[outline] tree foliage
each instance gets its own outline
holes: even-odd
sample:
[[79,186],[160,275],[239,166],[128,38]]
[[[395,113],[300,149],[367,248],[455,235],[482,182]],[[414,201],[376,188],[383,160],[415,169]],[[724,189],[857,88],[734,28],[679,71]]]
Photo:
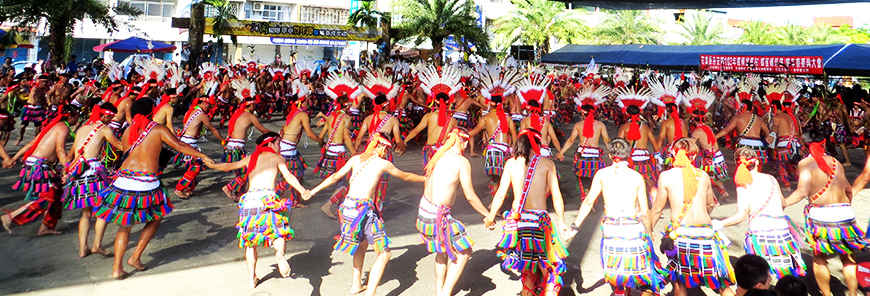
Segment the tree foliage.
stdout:
[[659,44],[663,31],[645,11],[633,10],[621,10],[619,11],[607,11],[603,17],[602,21],[593,29],[593,35],[595,39],[595,43],[602,44]]
[[217,48],[216,52],[217,56],[215,60],[218,64],[222,64],[222,59],[224,47],[223,35],[229,35],[231,41],[233,45],[238,45],[237,36],[230,34],[232,31],[232,26],[237,19],[237,17],[234,13],[229,1],[225,0],[204,0],[203,3],[212,8],[212,13],[208,16],[212,18],[212,35],[217,41]]
[[778,44],[787,45],[806,45],[808,42],[808,37],[807,30],[800,26],[800,25],[789,23],[787,25],[778,27],[776,31],[776,36],[779,40]]
[[714,23],[713,14],[701,11],[697,11],[691,14],[691,20],[681,22],[680,26],[683,30],[679,34],[688,40],[687,45],[709,45],[722,43],[725,30],[721,23],[715,22]]
[[508,15],[503,16],[496,20],[492,29],[495,36],[495,43],[507,47],[518,41],[523,43],[536,45],[539,57],[550,52],[550,40],[554,38],[557,42],[574,43],[587,38],[588,27],[584,24],[579,11],[565,9],[564,3],[546,0],[512,0],[515,7]]
[[444,43],[444,39],[452,35],[458,44],[467,50],[470,42],[475,44],[478,53],[489,53],[490,49],[489,42],[489,37],[483,29],[477,26],[474,8],[474,2],[461,0],[405,0],[395,2],[394,12],[401,15],[401,21],[396,27],[399,33],[399,39],[412,38],[416,44],[420,44],[428,38],[432,41],[433,50],[436,55],[433,59],[440,66],[442,57],[441,53]]
[[88,17],[93,23],[104,27],[108,32],[117,31],[124,24],[124,20],[115,17],[118,15],[128,15],[136,18],[141,15],[142,11],[125,3],[120,3],[112,8],[100,0],[0,0],[0,23],[11,23],[15,31],[23,31],[38,27],[41,19],[46,19],[51,63],[56,65],[66,61],[69,53],[68,43],[71,39],[73,30],[77,23]]
[[381,29],[382,39],[386,44],[386,50],[382,54],[381,62],[384,62],[389,55],[389,51],[391,50],[391,41],[389,35],[389,31],[392,24],[392,13],[387,11],[377,11],[373,1],[362,2],[362,4],[357,11],[349,15],[347,25],[354,26],[365,27],[371,29]]
[[775,30],[772,25],[759,21],[747,21],[739,25],[743,28],[743,33],[738,41],[745,44],[766,45],[776,44],[777,40],[771,33]]

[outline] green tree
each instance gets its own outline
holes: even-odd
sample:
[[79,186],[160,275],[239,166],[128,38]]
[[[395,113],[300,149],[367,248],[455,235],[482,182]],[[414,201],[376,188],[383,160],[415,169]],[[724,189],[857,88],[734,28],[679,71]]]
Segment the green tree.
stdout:
[[807,45],[809,37],[807,30],[799,25],[789,23],[785,26],[777,27],[776,33],[779,40],[779,44],[788,45]]
[[204,0],[203,3],[205,3],[209,12],[207,12],[207,16],[212,18],[212,37],[217,40],[217,48],[215,52],[216,57],[215,62],[220,65],[223,61],[224,42],[223,35],[229,35],[232,44],[236,46],[238,45],[237,36],[231,34],[233,25],[237,23],[237,17],[234,13],[234,7],[230,7],[230,2],[226,0]]
[[383,11],[378,11],[374,5],[375,1],[362,2],[362,4],[357,11],[349,15],[347,24],[350,26],[357,26],[372,29],[381,29],[382,42],[385,42],[385,51],[381,53],[380,64],[384,63],[389,56],[389,52],[392,47],[389,32],[392,22],[392,16],[391,12]]
[[544,55],[549,53],[551,39],[568,43],[573,43],[588,36],[584,33],[589,31],[581,18],[581,14],[576,10],[567,10],[564,3],[546,0],[512,0],[515,7],[510,13],[497,19],[492,27],[496,38],[495,42],[506,47],[518,41],[527,44],[533,44],[538,49],[536,59],[540,59]]
[[433,59],[437,65],[441,65],[443,56],[442,51],[444,44],[444,39],[452,35],[455,39],[464,49],[468,49],[469,42],[475,44],[478,53],[486,53],[490,52],[489,43],[489,38],[482,28],[477,26],[474,14],[474,2],[461,0],[407,0],[396,3],[394,11],[401,15],[402,21],[397,24],[400,39],[413,38],[416,44],[420,44],[427,38],[431,40],[433,51],[436,55]]
[[849,42],[850,38],[846,36],[841,35],[840,32],[834,29],[829,25],[823,23],[821,24],[817,24],[811,27],[807,30],[807,34],[810,44],[834,44],[845,43]]
[[687,39],[687,45],[704,45],[721,44],[723,40],[722,35],[726,32],[722,24],[713,20],[713,14],[701,11],[697,11],[691,14],[691,21],[684,21],[680,23],[683,31],[678,33]]
[[108,32],[117,31],[125,22],[115,17],[117,15],[129,15],[136,18],[141,15],[142,11],[123,2],[119,2],[116,6],[111,7],[103,1],[97,0],[0,0],[0,23],[12,23],[13,30],[21,32],[29,29],[38,27],[42,19],[46,19],[49,47],[50,61],[54,66],[67,60],[72,39],[72,32],[78,22],[87,18],[96,24],[106,28]]
[[771,33],[775,30],[772,26],[766,23],[759,21],[748,21],[746,22],[742,22],[741,25],[743,32],[741,36],[737,41],[744,44],[767,45],[777,44],[777,40]]
[[[861,44],[865,44],[870,43],[870,29],[866,28],[854,28],[848,25],[844,25],[836,29],[839,35],[847,37],[849,43]],[[867,24],[863,25],[867,27]]]
[[660,44],[659,40],[663,31],[644,11],[634,10],[622,10],[618,11],[607,11],[600,24],[595,27],[593,31],[597,43],[602,44]]

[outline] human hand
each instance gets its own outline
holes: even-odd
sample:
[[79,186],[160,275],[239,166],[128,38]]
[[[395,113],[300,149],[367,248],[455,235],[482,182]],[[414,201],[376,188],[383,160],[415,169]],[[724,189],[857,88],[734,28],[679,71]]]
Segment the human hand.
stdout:
[[715,231],[721,230],[724,228],[724,224],[721,220],[713,219],[711,222],[711,223],[713,230],[717,230]]
[[564,155],[560,152],[561,153],[557,153],[555,157],[558,161],[563,161],[564,159]]
[[2,164],[3,168],[10,168],[14,166],[16,162],[14,159],[9,159],[4,161],[3,162]]
[[495,228],[495,223],[494,218],[486,217],[483,219],[484,225],[488,230],[494,230]]
[[310,191],[308,190],[303,191],[305,192],[301,192],[302,198],[304,200],[309,200],[311,197],[312,196]]
[[215,163],[212,159],[206,156],[206,157],[203,158],[203,163],[207,166],[211,168]]

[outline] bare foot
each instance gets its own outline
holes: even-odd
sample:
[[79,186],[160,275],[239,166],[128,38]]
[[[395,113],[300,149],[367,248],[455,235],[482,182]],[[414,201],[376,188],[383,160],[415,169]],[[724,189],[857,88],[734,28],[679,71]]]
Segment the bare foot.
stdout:
[[107,251],[100,247],[96,248],[92,248],[90,251],[91,253],[100,254],[106,257],[112,257],[113,255],[114,254]]
[[724,192],[721,194],[721,198],[723,198],[723,199],[728,197],[731,195],[727,192],[728,191]]
[[251,282],[249,282],[249,287],[253,289],[254,287],[255,289],[259,282],[259,277],[258,279],[255,275],[252,279],[251,277]]
[[477,158],[480,157],[480,154],[475,153],[471,153],[471,155],[473,158]]
[[848,162],[843,164],[844,167],[848,167],[852,166],[851,162]]
[[62,234],[62,232],[53,229],[41,228],[40,229],[37,234],[37,235],[41,236],[42,235],[57,235]]
[[112,277],[117,280],[122,280],[128,277],[129,275],[130,274],[123,270],[118,271],[120,272],[113,272]]
[[19,146],[21,143],[22,139],[20,137],[14,144],[14,146]]
[[286,260],[279,260],[278,263],[278,267],[280,275],[284,278],[288,278],[290,276],[291,272],[291,268],[289,264]]
[[293,205],[292,208],[308,208],[308,205],[306,205],[301,203],[297,203]]
[[365,285],[361,285],[360,287],[356,288],[352,288],[349,292],[350,295],[360,294],[361,293],[365,291],[366,291],[367,286]]
[[0,222],[2,222],[2,225],[5,230],[10,234],[12,233],[11,228],[12,221],[11,214],[7,212],[7,214],[5,215],[0,216]]
[[[231,192],[230,188],[229,188],[226,186],[225,185],[222,189],[222,190],[228,198],[234,201],[238,201],[238,199],[235,194]],[[178,194],[177,192],[176,194]]]
[[85,248],[79,252],[81,253],[79,254],[80,258],[84,258],[90,255],[91,253],[90,249],[86,248]]
[[186,192],[179,190],[176,189],[174,192],[179,198],[183,199],[187,199],[189,198],[189,194]]
[[128,265],[129,265],[139,271],[143,271],[147,269],[146,268],[140,261],[135,261],[137,262],[132,261],[132,258],[131,258],[127,260]]
[[337,220],[339,218],[331,212],[331,207],[329,203],[325,203],[320,209],[321,209],[321,211],[325,213],[329,218]]

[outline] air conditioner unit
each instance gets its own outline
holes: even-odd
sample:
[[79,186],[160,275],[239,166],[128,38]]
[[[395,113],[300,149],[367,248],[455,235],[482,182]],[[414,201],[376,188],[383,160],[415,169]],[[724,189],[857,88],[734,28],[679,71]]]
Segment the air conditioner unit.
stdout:
[[253,10],[258,11],[262,11],[263,9],[263,4],[261,3],[253,3]]

